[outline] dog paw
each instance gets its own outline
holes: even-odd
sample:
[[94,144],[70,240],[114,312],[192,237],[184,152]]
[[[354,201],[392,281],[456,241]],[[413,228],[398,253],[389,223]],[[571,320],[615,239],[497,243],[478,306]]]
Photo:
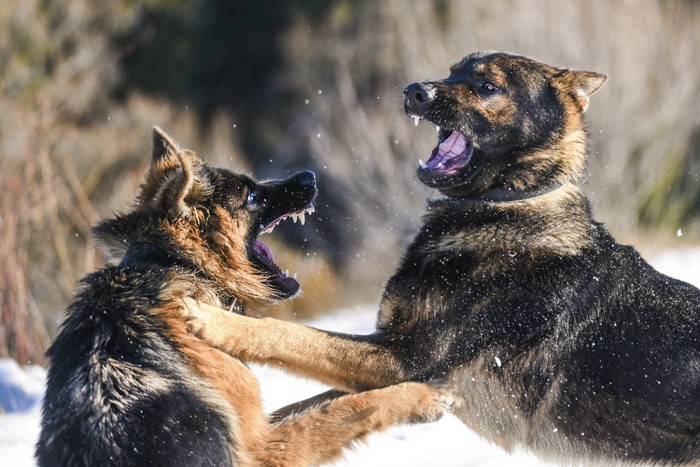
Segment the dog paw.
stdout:
[[207,320],[210,318],[209,311],[205,311],[199,302],[191,298],[183,298],[183,305],[178,310],[187,323],[188,330],[191,334],[199,336],[202,334],[207,324]]
[[409,386],[409,390],[414,391],[418,396],[416,409],[411,418],[411,422],[416,423],[428,423],[436,421],[440,419],[446,414],[451,412],[458,404],[459,400],[445,384],[439,383],[401,383]]

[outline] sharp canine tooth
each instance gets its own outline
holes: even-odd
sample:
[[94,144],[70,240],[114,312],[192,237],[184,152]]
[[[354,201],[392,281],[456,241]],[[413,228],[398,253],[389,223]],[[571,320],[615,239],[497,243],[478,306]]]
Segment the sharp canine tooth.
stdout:
[[418,126],[420,119],[420,117],[416,116],[413,117],[414,121],[414,125],[417,126]]
[[290,217],[295,224],[297,221],[297,216],[294,212],[294,214],[291,214]]
[[435,128],[436,132],[439,132],[440,131],[440,127],[436,125]]
[[419,159],[419,164],[420,168],[424,169],[424,168],[428,167],[427,166],[422,159]]
[[299,214],[299,216],[300,224],[303,225],[305,224],[305,216],[304,212],[303,212]]
[[297,280],[295,279],[297,279],[297,275],[299,275],[295,272],[293,276],[293,279]]
[[289,271],[287,268],[284,273],[284,274],[287,278],[289,275]]

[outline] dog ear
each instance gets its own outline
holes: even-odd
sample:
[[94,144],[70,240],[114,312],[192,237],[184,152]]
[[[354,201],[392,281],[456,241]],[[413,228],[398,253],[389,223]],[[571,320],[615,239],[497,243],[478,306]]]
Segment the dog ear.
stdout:
[[201,165],[201,160],[194,152],[180,149],[173,139],[156,125],[153,129],[153,136],[151,158],[151,163],[145,180],[141,188],[139,199],[143,206],[155,206],[178,216],[188,216],[191,210],[186,201],[192,194],[196,178],[194,173]]
[[151,159],[153,164],[165,158],[169,155],[177,153],[179,149],[178,145],[174,142],[170,136],[158,126],[153,126],[153,135]]
[[581,111],[586,112],[590,101],[590,97],[595,93],[603,86],[607,79],[607,75],[602,73],[567,69],[561,71],[555,78],[564,91],[571,93],[575,99]]
[[180,148],[174,140],[168,134],[158,127],[154,125],[153,130],[153,139],[151,151],[151,165],[148,170],[148,181],[156,185],[163,182],[170,174],[174,170],[181,166],[177,155],[180,153]]

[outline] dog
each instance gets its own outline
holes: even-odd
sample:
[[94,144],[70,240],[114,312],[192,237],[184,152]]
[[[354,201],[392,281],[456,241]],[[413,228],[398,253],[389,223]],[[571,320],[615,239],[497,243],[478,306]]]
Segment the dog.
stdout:
[[258,319],[227,313],[204,304],[187,310],[193,332],[217,348],[246,359],[275,364],[350,392],[382,387],[402,381],[439,379],[453,385],[462,402],[455,414],[471,429],[507,450],[526,448],[548,461],[571,463],[700,464],[700,290],[656,272],[632,247],[619,245],[600,223],[593,220],[589,201],[578,186],[586,167],[589,139],[584,114],[592,96],[608,78],[605,74],[553,67],[523,56],[494,52],[472,53],[453,66],[447,79],[413,83],[405,88],[404,110],[410,118],[428,121],[438,127],[438,143],[426,162],[420,160],[417,175],[420,181],[443,195],[428,202],[422,225],[382,295],[375,334],[367,336],[351,336],[317,330],[269,318]]
[[97,241],[116,264],[86,276],[79,285],[59,333],[47,353],[50,360],[36,459],[40,466],[172,465],[177,466],[310,466],[336,458],[343,448],[369,433],[400,423],[432,421],[441,417],[452,405],[452,396],[442,388],[418,383],[405,383],[352,395],[325,398],[299,411],[291,407],[268,420],[262,412],[258,381],[244,363],[211,347],[189,334],[178,310],[189,300],[229,308],[234,314],[257,309],[297,294],[301,285],[276,265],[271,250],[257,238],[288,217],[302,220],[312,209],[316,191],[314,174],[306,170],[279,181],[257,182],[250,177],[221,168],[208,167],[193,151],[181,149],[166,133],[155,127],[150,167],[133,210],[100,223],[93,231]]

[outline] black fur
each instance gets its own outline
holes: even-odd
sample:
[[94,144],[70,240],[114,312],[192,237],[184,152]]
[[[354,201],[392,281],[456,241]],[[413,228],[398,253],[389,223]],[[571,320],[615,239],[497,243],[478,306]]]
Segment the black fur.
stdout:
[[[51,361],[44,401],[42,429],[37,451],[37,463],[43,466],[71,465],[100,466],[155,465],[192,466],[232,465],[231,452],[227,426],[218,412],[199,398],[185,382],[193,378],[174,342],[168,339],[168,330],[161,318],[150,310],[161,305],[159,297],[162,288],[168,284],[176,270],[143,265],[105,269],[85,276],[68,311],[59,335],[47,354]],[[166,390],[153,386],[156,375],[171,386]]]
[[[427,120],[440,127],[438,143],[458,149],[436,148],[418,170],[419,179],[445,195],[429,202],[421,230],[407,249],[397,271],[389,281],[380,306],[376,333],[368,337],[295,330],[302,338],[277,339],[258,361],[274,363],[312,339],[322,342],[322,354],[285,362],[285,367],[302,372],[319,360],[314,374],[340,388],[365,389],[410,380],[442,379],[454,387],[463,402],[454,412],[469,427],[507,450],[525,446],[544,458],[565,463],[599,463],[700,464],[700,289],[655,272],[632,247],[618,245],[602,225],[593,220],[588,200],[577,185],[583,176],[588,148],[588,136],[583,115],[591,97],[607,79],[600,73],[555,68],[525,57],[501,53],[472,54],[452,68],[448,79],[415,83],[406,88],[405,108],[409,116]],[[493,193],[514,192],[513,202],[494,198]],[[238,351],[236,343],[226,347]]]
[[[272,260],[270,251],[256,237],[271,224],[310,207],[316,193],[314,173],[303,171],[284,180],[261,182],[225,169],[209,167],[192,151],[180,150],[163,131],[155,127],[151,164],[135,207],[127,213],[102,221],[92,232],[114,264],[81,279],[56,338],[47,353],[50,362],[43,405],[41,433],[35,451],[39,466],[125,466],[129,465],[220,466],[249,462],[259,454],[253,442],[241,448],[241,432],[266,417],[259,408],[257,381],[241,363],[213,351],[187,334],[187,324],[174,312],[188,298],[226,307],[262,306],[295,295],[300,284],[282,274]],[[243,382],[233,393],[223,388],[238,379]],[[254,408],[242,415],[238,403]],[[261,428],[251,436],[269,436]]]
[[[632,247],[618,245],[601,224],[593,221],[588,201],[572,184],[524,202],[503,203],[479,201],[492,189],[533,190],[553,182],[574,184],[581,176],[582,158],[586,156],[586,130],[581,116],[590,95],[602,85],[604,75],[556,69],[524,57],[493,53],[467,56],[445,80],[423,82],[430,92],[416,103],[407,91],[406,111],[448,129],[459,129],[475,142],[475,159],[487,167],[467,182],[442,185],[431,177],[428,182],[449,196],[430,202],[422,229],[408,249],[399,268],[387,286],[378,329],[383,341],[400,355],[408,379],[445,378],[462,388],[466,403],[459,416],[472,428],[503,446],[527,445],[544,457],[556,459],[700,464],[700,290],[661,274],[648,265]],[[498,75],[502,105],[489,115],[482,110],[497,97],[483,95],[478,86]],[[566,146],[576,131],[584,145]]]

